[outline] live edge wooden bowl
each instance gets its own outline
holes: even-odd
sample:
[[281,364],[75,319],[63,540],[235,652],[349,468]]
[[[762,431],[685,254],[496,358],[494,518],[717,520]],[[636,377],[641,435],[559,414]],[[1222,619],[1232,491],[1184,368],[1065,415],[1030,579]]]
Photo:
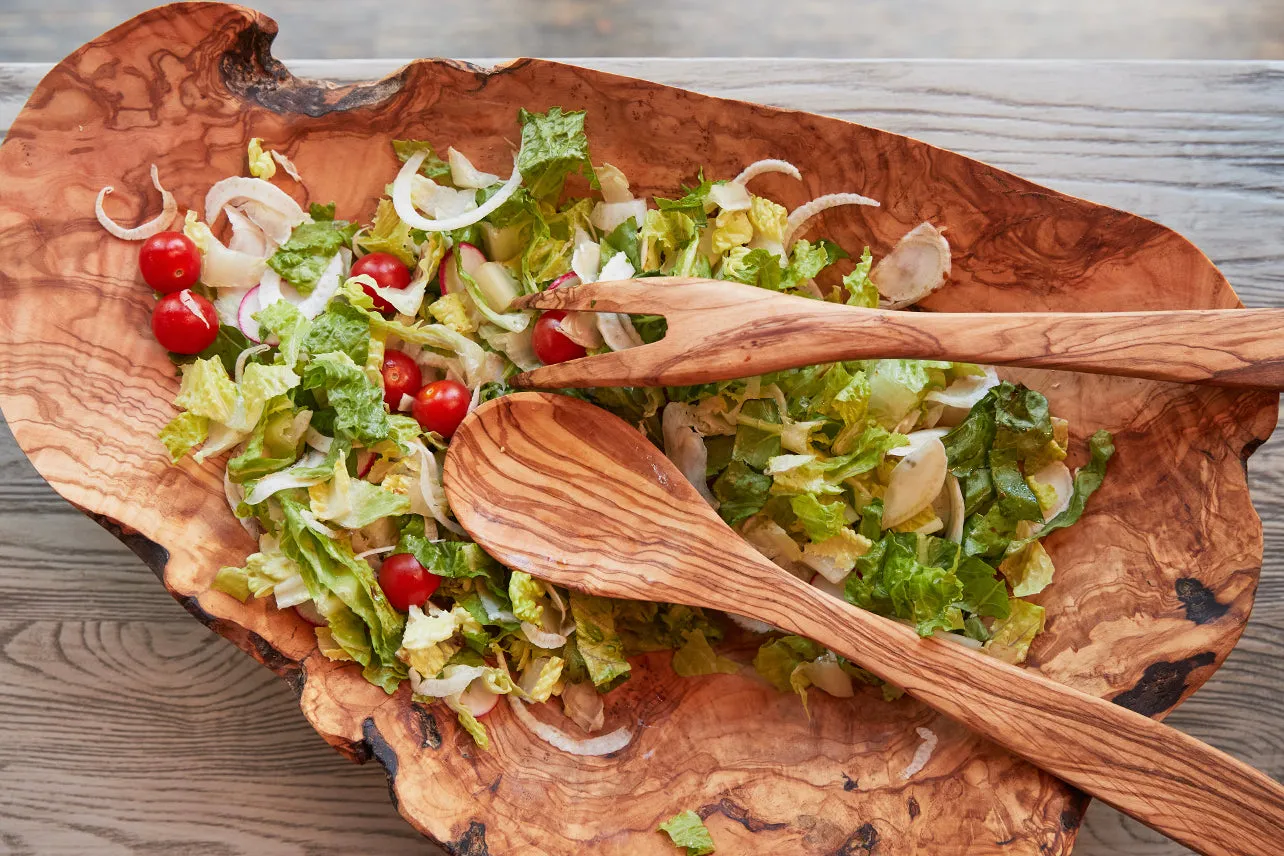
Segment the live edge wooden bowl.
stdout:
[[[54,488],[129,544],[191,613],[290,682],[316,731],[351,759],[384,764],[394,798],[407,821],[457,854],[672,854],[655,825],[686,807],[705,815],[721,852],[732,854],[1066,854],[1088,803],[1084,796],[906,699],[888,704],[872,690],[848,701],[813,697],[811,722],[797,702],[746,676],[677,679],[663,654],[637,660],[633,679],[609,697],[609,721],[636,725],[633,744],[609,758],[567,756],[530,736],[502,705],[488,719],[493,749],[479,752],[446,710],[412,706],[407,686],[392,698],[318,652],[308,624],[261,601],[244,605],[208,587],[219,566],[240,564],[253,545],[224,503],[220,461],[170,467],[155,433],[171,416],[176,373],[148,331],[152,296],[136,275],[136,245],[112,239],[94,221],[93,197],[104,184],[117,186],[109,209],[123,222],[141,222],[158,208],[146,174],[153,161],[182,208],[201,210],[205,190],[218,178],[244,173],[246,141],[256,135],[295,160],[307,184],[279,183],[302,201],[336,201],[341,217],[366,218],[396,167],[388,140],[416,137],[460,145],[484,168],[507,175],[518,107],[585,109],[594,159],[621,165],[640,194],[672,194],[703,166],[710,177],[730,177],[755,158],[784,158],[799,166],[805,180],[763,176],[755,189],[792,206],[821,193],[851,190],[882,200],[881,208],[845,208],[826,214],[818,229],[856,252],[867,243],[877,256],[924,219],[946,228],[953,253],[952,280],[922,306],[928,310],[1123,310],[1238,307],[1236,294],[1209,260],[1185,239],[1151,221],[1047,190],[995,168],[905,137],[814,115],[736,102],[551,62],[522,59],[490,70],[442,60],[417,61],[381,81],[341,87],[295,78],[269,54],[275,22],[239,6],[194,3],[151,10],[79,49],[42,80],[0,150],[0,403],[19,444]],[[1057,581],[1038,598],[1049,618],[1026,666],[1149,715],[1163,717],[1208,678],[1235,644],[1250,613],[1262,557],[1261,529],[1246,487],[1245,460],[1276,424],[1277,397],[1269,394],[1047,372],[1003,372],[1045,392],[1073,428],[1075,465],[1088,432],[1112,429],[1118,448],[1108,479],[1079,525],[1049,538]],[[924,725],[940,739],[925,769],[902,781]]]

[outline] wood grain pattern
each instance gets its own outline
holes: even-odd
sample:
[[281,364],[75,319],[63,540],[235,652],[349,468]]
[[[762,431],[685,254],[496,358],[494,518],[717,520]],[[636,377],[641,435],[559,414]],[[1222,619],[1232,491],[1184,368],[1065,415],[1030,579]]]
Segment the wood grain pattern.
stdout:
[[[1028,67],[1015,76],[1007,65],[982,66],[967,75],[950,66],[756,63],[751,70],[733,63],[658,63],[619,61],[612,68],[709,90],[829,112],[922,135],[1057,180],[1061,186],[1156,215],[1198,237],[1258,302],[1279,299],[1271,290],[1278,262],[1255,235],[1236,224],[1275,222],[1268,191],[1276,117],[1269,66],[1219,66],[1197,73],[1173,67],[1102,66],[1095,75],[1073,66],[1074,86],[1064,86],[1067,68],[1056,64]],[[1257,621],[1265,621],[1249,654],[1237,653],[1230,663],[1246,663],[1213,699],[1193,705],[1206,713],[1192,721],[1243,754],[1261,754],[1264,740],[1276,759],[1282,743],[1271,720],[1254,718],[1269,705],[1243,704],[1241,697],[1259,698],[1263,681],[1278,660],[1271,639],[1278,623],[1259,608]],[[108,579],[124,587],[116,594],[108,585],[90,591],[103,616],[118,608],[158,615],[147,603],[162,606],[118,557]],[[46,526],[51,534],[85,525],[55,510],[29,477],[14,485],[10,508],[26,511],[34,500],[44,513],[13,518],[14,534]],[[1147,841],[1134,827],[1112,826],[1087,841],[1104,852],[1171,852]],[[19,552],[15,567],[32,569],[13,583],[31,605],[48,603],[39,593],[48,566]],[[349,815],[320,811],[293,833],[323,851],[325,830],[344,829]],[[1017,802],[1002,802],[992,821],[1012,830],[1037,825]],[[293,817],[324,801],[324,791],[307,790],[300,778],[287,778],[286,788],[302,787],[287,816]],[[1208,180],[1190,166],[1197,162],[1222,170],[1218,193],[1198,192]],[[720,840],[732,841],[741,825],[716,812],[710,823]],[[388,63],[355,63],[349,77],[368,77],[392,69]],[[147,841],[141,818],[133,828],[114,820],[125,841]],[[896,816],[888,815],[883,851],[894,846]],[[1229,621],[1244,619],[1243,602],[1216,591],[1214,595],[1238,608]],[[888,763],[876,747],[861,755],[872,768]],[[287,844],[258,838],[262,852],[286,852]],[[246,678],[243,672],[228,671],[228,698]],[[1118,653],[1121,660],[1155,654],[1144,647]],[[1265,509],[1277,511],[1279,490],[1267,491]],[[766,705],[777,717],[796,717],[796,709]],[[387,847],[414,847],[407,838],[387,837]],[[1225,733],[1224,708],[1242,725]],[[330,66],[301,66],[313,75],[327,76]],[[1189,676],[1192,687],[1211,670],[1199,667]],[[222,765],[239,764],[236,752],[218,756]],[[181,783],[186,757],[173,770],[175,784]],[[225,847],[238,848],[244,840],[228,834]],[[51,604],[49,620],[63,621],[63,614]],[[228,142],[227,163],[232,164],[237,143]],[[14,74],[33,81],[37,75],[22,68]],[[901,719],[907,712],[895,705],[889,715]],[[109,841],[88,830],[83,840]],[[1183,614],[1179,601],[1170,601],[1175,616]],[[211,816],[211,830],[227,821]],[[164,672],[164,660],[146,666]],[[132,744],[119,743],[115,751],[126,752]],[[872,721],[884,715],[876,705]],[[113,716],[109,705],[100,716]]]
[[668,330],[661,341],[623,351],[538,368],[517,376],[515,386],[544,388],[695,385],[834,361],[886,358],[929,359],[1084,372],[1156,380],[1278,390],[1284,387],[1284,343],[1278,339],[1284,313],[1272,309],[1070,313],[931,313],[877,310],[835,305],[736,283],[708,279],[668,277],[595,283],[543,292],[518,299],[514,305],[530,308],[664,315]]
[[855,607],[812,586],[774,564],[731,530],[670,460],[631,424],[579,399],[529,391],[487,402],[467,417],[454,436],[445,461],[445,489],[451,506],[468,533],[504,564],[557,584],[607,597],[672,602],[738,614],[817,640],[965,727],[1207,856],[1265,856],[1276,853],[1284,830],[1284,786],[1239,761],[1123,706],[1074,690],[955,643],[919,637],[912,628]]

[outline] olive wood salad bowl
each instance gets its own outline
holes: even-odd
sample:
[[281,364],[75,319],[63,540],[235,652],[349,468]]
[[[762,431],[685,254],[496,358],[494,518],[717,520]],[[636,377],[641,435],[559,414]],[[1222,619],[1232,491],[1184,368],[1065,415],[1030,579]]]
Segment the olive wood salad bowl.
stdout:
[[[366,220],[397,167],[390,139],[467,140],[477,166],[507,176],[518,107],[584,109],[595,160],[618,164],[640,195],[671,195],[703,166],[710,177],[730,177],[760,158],[785,158],[800,167],[804,181],[765,175],[757,191],[792,207],[825,192],[854,190],[882,201],[882,206],[832,209],[818,226],[841,244],[881,255],[925,219],[947,230],[954,259],[950,281],[920,304],[927,311],[1087,311],[1241,307],[1222,274],[1185,238],[1142,218],[1062,195],[978,162],[904,137],[828,118],[703,96],[678,89],[545,61],[520,60],[489,70],[441,60],[419,60],[380,81],[341,87],[295,78],[268,53],[277,25],[247,8],[221,4],[183,4],[149,11],[83,47],[54,68],[35,91],[0,150],[0,403],[19,443],[53,487],[132,547],[192,614],[290,682],[309,721],[328,742],[354,760],[383,763],[402,815],[454,854],[672,854],[656,825],[688,807],[706,818],[720,852],[826,854],[1069,853],[1088,798],[907,698],[887,703],[875,689],[844,700],[813,693],[810,721],[798,701],[745,674],[683,680],[672,673],[667,652],[637,659],[630,680],[607,697],[607,729],[628,722],[637,732],[627,748],[602,758],[566,755],[531,735],[502,704],[487,719],[492,749],[480,752],[447,710],[413,705],[407,685],[392,697],[319,652],[309,624],[258,599],[245,604],[210,587],[219,567],[240,565],[255,546],[226,506],[220,460],[171,466],[156,433],[171,417],[179,377],[148,329],[153,297],[137,276],[137,245],[109,237],[94,219],[94,198],[104,184],[117,186],[111,214],[122,223],[141,222],[156,212],[147,172],[154,162],[182,208],[197,209],[212,182],[243,172],[246,142],[253,135],[294,160],[307,183],[282,185],[303,203],[336,201],[341,217]],[[1077,526],[1048,537],[1058,576],[1036,599],[1048,612],[1025,667],[1147,715],[1163,717],[1210,677],[1236,643],[1250,612],[1262,558],[1262,532],[1247,490],[1244,461],[1276,425],[1277,396],[1268,393],[1044,371],[1004,370],[1003,375],[1042,391],[1073,428],[1070,465],[1084,463],[1085,436],[1102,427],[1113,432],[1117,449],[1109,476]],[[901,778],[922,742],[920,728],[930,729],[938,742],[920,772]]]

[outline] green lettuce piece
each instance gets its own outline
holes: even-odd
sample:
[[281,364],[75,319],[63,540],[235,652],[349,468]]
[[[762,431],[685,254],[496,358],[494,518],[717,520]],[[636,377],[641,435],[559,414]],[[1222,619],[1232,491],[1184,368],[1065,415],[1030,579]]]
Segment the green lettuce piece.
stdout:
[[401,644],[404,619],[388,602],[377,582],[373,570],[365,561],[356,558],[348,541],[320,536],[308,527],[302,515],[306,508],[302,503],[285,494],[278,494],[277,498],[284,516],[280,545],[285,554],[297,563],[310,592],[328,592],[336,597],[366,625],[371,639],[372,657],[371,661],[395,669],[400,668],[396,653]]
[[301,573],[299,566],[279,549],[256,552],[247,557],[244,571],[251,594],[257,598],[266,597],[273,594],[277,585]]
[[845,516],[846,503],[840,502],[823,503],[813,494],[802,494],[791,497],[790,502],[792,510],[805,529],[808,538],[816,542],[822,542],[837,535],[847,527]]
[[671,210],[647,209],[639,237],[641,265],[639,271],[669,270],[676,265],[680,251],[699,240],[697,227],[691,217],[681,211]]
[[601,260],[603,265],[616,255],[623,254],[635,271],[642,271],[642,264],[640,253],[640,234],[638,225],[633,217],[629,217],[626,221],[620,224],[600,241],[601,251]]
[[252,344],[238,328],[227,324],[221,324],[213,342],[198,354],[192,355],[178,354],[173,352],[167,353],[171,361],[178,366],[184,366],[196,360],[216,358],[220,360],[229,376],[234,373],[236,361],[240,354]]
[[935,388],[944,388],[944,379],[939,370],[950,365],[942,362],[916,360],[878,360],[869,372],[870,393],[869,414],[883,426],[890,429],[896,426],[912,411],[919,406],[928,392]]
[[996,504],[1007,518],[1018,520],[1043,521],[1042,511],[1037,497],[1026,482],[1017,462],[1014,448],[995,448],[989,455],[990,473],[996,495]]
[[1045,611],[1043,607],[1021,600],[1013,599],[1011,603],[1011,611],[1007,618],[995,623],[990,632],[990,637],[983,649],[992,656],[1012,664],[1019,664],[1026,659],[1032,641],[1044,629]]
[[814,660],[825,652],[823,647],[814,641],[803,637],[790,635],[781,637],[760,646],[753,663],[755,670],[778,690],[785,693],[793,692],[791,678],[795,670],[800,664]]
[[542,619],[543,607],[539,602],[544,596],[543,587],[528,574],[520,571],[512,571],[509,581],[508,592],[513,607],[513,611],[519,620],[538,625]]
[[571,591],[570,596],[570,606],[575,625],[575,646],[585,665],[589,676],[596,687],[608,687],[629,673],[631,667],[625,658],[623,645],[615,627],[614,607],[612,601]]
[[581,171],[587,176],[593,176],[588,143],[584,130],[585,113],[581,111],[566,112],[561,107],[552,107],[547,113],[541,114],[519,109],[519,119],[522,126],[521,143],[517,164],[527,190],[535,198],[557,197],[561,192],[566,176]]
[[742,462],[753,468],[761,470],[767,465],[768,461],[781,453],[781,431],[766,427],[766,423],[780,424],[780,413],[774,402],[764,399],[758,399],[745,402],[741,412],[742,421],[737,427],[733,452],[733,460]]
[[1022,385],[1003,383],[991,390],[994,397],[996,430],[994,449],[1013,449],[1018,459],[1022,460],[1042,452],[1054,436],[1047,401],[1043,395]]
[[1112,434],[1103,429],[1094,433],[1089,441],[1090,461],[1076,472],[1074,479],[1074,490],[1068,507],[1045,524],[1032,536],[1012,543],[1009,549],[1015,552],[1022,549],[1033,541],[1045,537],[1053,531],[1073,525],[1080,519],[1089,498],[1102,485],[1109,461],[1115,451]]
[[1051,557],[1039,541],[1033,541],[1023,548],[1007,555],[999,565],[999,569],[1012,587],[1012,592],[1015,597],[1024,597],[1038,594],[1051,583],[1055,570]]
[[332,201],[324,204],[315,202],[310,203],[309,208],[309,216],[316,221],[331,221],[335,220],[336,211],[337,205]]
[[464,296],[460,294],[449,293],[434,300],[428,307],[428,312],[434,320],[463,335],[467,335],[476,331],[477,326],[470,317]]
[[296,366],[302,354],[303,344],[309,328],[309,322],[295,306],[284,300],[279,300],[260,310],[252,316],[259,324],[261,337],[265,338],[269,335],[275,335],[279,343],[278,348],[284,365],[291,367]]
[[1010,601],[1006,585],[1003,580],[997,576],[993,567],[981,560],[968,555],[960,560],[955,570],[955,574],[962,584],[962,608],[969,612],[983,617],[1006,618],[1010,612]]
[[490,743],[486,728],[467,707],[455,699],[449,697],[444,700],[446,704],[456,715],[460,725],[474,740],[477,746],[484,751],[489,749]]
[[404,163],[417,153],[425,150],[428,154],[418,170],[420,174],[440,182],[444,179],[448,183],[452,174],[449,165],[437,156],[431,143],[421,140],[392,140],[394,152],[400,161]]
[[755,231],[755,237],[779,244],[783,244],[785,228],[787,228],[788,212],[784,206],[762,197],[752,195],[749,216]]
[[882,525],[883,503],[881,499],[874,499],[862,509],[858,533],[872,542],[878,542],[882,536]]
[[230,420],[236,405],[237,391],[221,360],[214,358],[196,360],[182,368],[182,379],[179,392],[175,400],[175,405],[197,416],[203,416],[215,422],[226,422]]
[[390,199],[384,198],[379,201],[371,227],[355,240],[366,253],[383,252],[397,257],[407,267],[413,268],[418,262],[417,247],[411,235],[411,227],[399,218]]
[[312,320],[303,340],[302,349],[310,354],[344,353],[358,366],[365,366],[369,355],[371,325],[369,316],[360,309],[341,301],[332,301],[324,312]]
[[986,505],[994,498],[995,494],[992,477],[988,468],[979,468],[959,477],[964,498],[965,515],[969,516]]
[[251,595],[248,584],[245,569],[234,567],[223,567],[216,574],[211,584],[212,588],[227,594],[244,603],[248,601]]
[[687,810],[675,815],[657,829],[665,832],[676,847],[684,848],[687,856],[708,856],[716,851],[710,835],[699,815],[693,811]]
[[[994,391],[990,390],[983,399],[973,406],[965,419],[942,438],[942,442],[946,449],[948,465],[955,476],[962,479],[988,466],[989,453],[996,435],[996,426],[994,412]],[[990,481],[987,469],[985,481],[987,493]]]
[[475,543],[463,541],[434,541],[425,537],[423,518],[415,517],[403,528],[393,554],[406,553],[413,555],[425,568],[438,576],[450,579],[482,579],[493,595],[500,596],[506,601],[508,597],[508,584],[501,579],[501,566]]
[[781,495],[812,494],[833,496],[843,493],[842,487],[827,480],[828,468],[827,461],[811,454],[787,454],[774,457],[769,460],[764,472],[773,479],[772,493]]
[[[822,375],[822,385],[810,402],[812,410],[842,423],[849,430],[843,433],[849,435],[864,429],[870,394],[869,379],[864,371],[849,372],[841,363],[835,363]],[[837,448],[833,451],[841,453],[848,450]],[[839,445],[836,437],[834,445]]]
[[717,278],[756,286],[770,290],[780,290],[783,272],[778,256],[765,249],[759,248],[752,249],[742,246],[730,248],[723,259],[717,273]]
[[1018,521],[1007,515],[999,504],[995,503],[985,512],[972,515],[965,520],[963,535],[963,549],[966,554],[983,557],[1000,557],[1006,552],[1015,537]]
[[712,488],[714,494],[720,503],[718,512],[727,524],[733,527],[762,509],[769,497],[772,483],[772,478],[758,472],[742,461],[732,460],[714,482]]
[[176,463],[181,459],[195,446],[205,441],[209,431],[209,418],[189,412],[179,414],[163,427],[158,437],[166,448],[173,462]]
[[[375,657],[369,630],[364,621],[339,598],[323,590],[314,600],[319,611],[326,620],[331,641],[352,660],[368,667],[379,662]],[[327,654],[332,659],[336,658]]]
[[248,168],[251,176],[267,180],[273,177],[276,172],[276,164],[271,155],[262,149],[262,139],[257,137],[250,139],[247,149]]
[[405,495],[391,492],[362,479],[354,479],[348,473],[345,461],[337,461],[334,468],[334,477],[329,481],[308,488],[311,512],[320,519],[330,521],[346,529],[360,529],[383,517],[406,514],[410,512],[410,499]]
[[665,212],[680,212],[691,218],[696,225],[703,227],[707,224],[707,214],[706,209],[709,203],[708,199],[713,183],[705,180],[701,171],[697,179],[697,185],[690,187],[683,186],[684,195],[678,199],[656,198],[655,200],[658,210]]
[[300,379],[290,366],[282,365],[269,365],[250,363],[245,367],[240,386],[240,400],[232,418],[226,422],[231,428],[242,431],[251,431],[258,422],[270,400],[283,396],[299,384]]
[[358,227],[343,220],[306,222],[295,227],[289,239],[268,260],[268,265],[296,288],[300,294],[310,294],[324,270],[336,253],[342,248],[350,245]]
[[689,677],[713,674],[737,674],[741,666],[734,661],[717,654],[711,646],[702,630],[697,629],[686,634],[686,643],[674,653],[672,664],[674,672],[682,677]]
[[918,536],[911,533],[889,533],[855,562],[858,573],[848,577],[845,593],[849,602],[866,609],[912,622],[920,636],[929,636],[938,629],[953,629],[956,623],[957,610],[963,595],[963,585],[951,569],[921,563],[918,559]]
[[790,256],[781,278],[781,289],[787,289],[796,287],[815,277],[825,268],[841,258],[846,258],[848,254],[831,241],[823,240],[813,244],[806,240],[797,240],[790,250]]
[[746,245],[753,238],[753,229],[747,212],[742,210],[736,211],[721,210],[717,215],[710,236],[710,248],[713,255],[721,255],[736,247]]
[[867,308],[877,308],[879,301],[879,293],[870,276],[873,261],[870,249],[866,247],[854,269],[843,278],[843,286],[848,295],[846,300],[846,304]]
[[373,384],[363,369],[345,353],[325,353],[314,357],[305,367],[303,379],[303,389],[323,390],[327,404],[335,411],[334,429],[335,436],[358,441],[367,446],[386,438],[389,433],[389,425],[381,389]]

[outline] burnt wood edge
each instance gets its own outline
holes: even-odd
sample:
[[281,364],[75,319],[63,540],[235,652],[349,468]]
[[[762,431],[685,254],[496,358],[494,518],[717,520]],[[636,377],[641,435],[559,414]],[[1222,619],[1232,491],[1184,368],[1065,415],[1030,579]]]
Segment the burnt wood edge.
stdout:
[[316,118],[331,113],[376,106],[394,97],[406,86],[416,66],[426,62],[442,65],[474,76],[477,89],[482,88],[490,75],[514,70],[527,64],[529,59],[520,59],[491,68],[451,59],[416,60],[379,80],[338,85],[328,81],[295,77],[270,51],[279,29],[275,21],[265,16],[248,12],[244,26],[236,35],[230,48],[219,57],[218,68],[222,82],[233,95],[279,114],[297,113]]

